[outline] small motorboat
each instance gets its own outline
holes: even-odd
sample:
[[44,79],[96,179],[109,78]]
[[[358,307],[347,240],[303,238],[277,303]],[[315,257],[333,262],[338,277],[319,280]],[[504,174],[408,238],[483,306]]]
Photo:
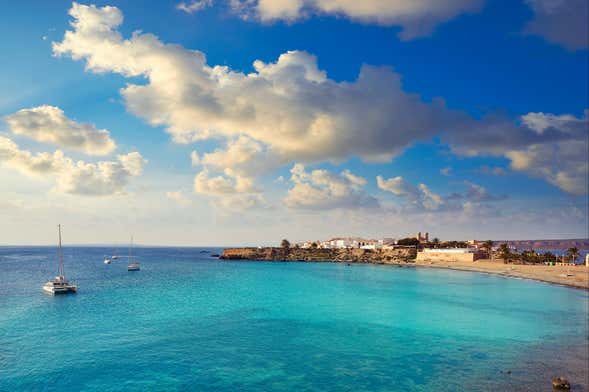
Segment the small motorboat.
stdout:
[[107,258],[104,259],[104,264],[111,264],[111,259]]

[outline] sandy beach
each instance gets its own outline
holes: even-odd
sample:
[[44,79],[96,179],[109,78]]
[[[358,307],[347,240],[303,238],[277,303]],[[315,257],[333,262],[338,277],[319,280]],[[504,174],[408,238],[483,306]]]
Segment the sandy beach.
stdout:
[[441,268],[488,273],[509,277],[531,279],[551,283],[585,289],[589,289],[589,268],[583,265],[573,266],[555,266],[504,264],[502,260],[494,260],[484,259],[473,262],[461,262],[463,261],[447,262],[418,261],[414,264],[421,267]]

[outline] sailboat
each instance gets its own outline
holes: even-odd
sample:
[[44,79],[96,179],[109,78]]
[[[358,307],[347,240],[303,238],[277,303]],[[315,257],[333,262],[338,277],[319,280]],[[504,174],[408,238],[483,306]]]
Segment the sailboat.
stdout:
[[134,237],[131,237],[131,241],[129,249],[128,264],[128,271],[138,271],[140,270],[140,266],[139,262],[135,261],[134,260],[134,256],[132,256],[133,238]]
[[61,225],[58,225],[59,240],[58,255],[59,261],[58,272],[58,276],[51,280],[47,282],[43,285],[43,290],[47,293],[53,295],[60,294],[77,293],[77,285],[70,282],[65,278],[64,273],[63,253],[62,249],[61,234]]

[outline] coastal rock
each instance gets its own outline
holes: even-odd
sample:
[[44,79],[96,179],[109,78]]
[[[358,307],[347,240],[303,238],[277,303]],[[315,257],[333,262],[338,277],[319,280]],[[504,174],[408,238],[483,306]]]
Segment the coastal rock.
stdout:
[[567,391],[571,389],[571,387],[569,382],[566,378],[562,377],[556,377],[552,379],[552,385],[554,390],[565,391]]
[[226,248],[220,259],[237,260],[287,261],[331,262],[362,263],[376,263],[381,264],[405,262],[414,262],[416,255],[416,248],[379,249],[375,250],[367,249],[330,249],[308,248],[275,248],[268,247],[264,248]]

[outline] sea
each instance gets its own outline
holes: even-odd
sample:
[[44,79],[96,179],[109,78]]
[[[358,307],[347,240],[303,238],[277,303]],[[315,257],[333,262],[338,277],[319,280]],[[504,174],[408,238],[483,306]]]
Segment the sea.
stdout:
[[64,247],[65,275],[78,284],[78,294],[52,297],[43,293],[41,286],[57,272],[57,253],[55,247],[0,247],[0,391],[505,391],[551,391],[551,377],[566,376],[576,391],[588,391],[589,296],[586,290],[472,272],[375,265],[336,263],[222,261],[210,255],[222,251],[214,248],[135,247],[142,270],[128,273],[124,258],[105,265],[104,258],[127,251],[111,247]]

